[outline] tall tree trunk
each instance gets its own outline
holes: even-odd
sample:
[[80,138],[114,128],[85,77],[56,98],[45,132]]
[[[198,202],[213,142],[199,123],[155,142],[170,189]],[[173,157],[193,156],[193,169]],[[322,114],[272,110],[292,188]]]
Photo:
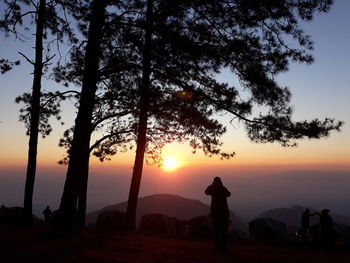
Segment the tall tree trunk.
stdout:
[[[76,120],[75,125],[72,143],[70,151],[70,155],[65,184],[60,206],[60,226],[67,228],[73,227],[78,223],[77,212],[77,205],[78,199],[84,199],[86,203],[86,191],[89,166],[89,147],[92,130],[92,117],[95,101],[96,86],[98,78],[98,67],[101,50],[100,44],[101,42],[105,10],[107,1],[103,0],[94,0],[91,6],[91,15],[88,35],[88,39],[85,56],[81,95],[80,96],[80,103]],[[79,222],[85,224],[80,217]],[[85,219],[85,211],[84,216]]]
[[46,0],[40,0],[39,7],[37,15],[36,32],[35,39],[36,39],[35,48],[35,56],[34,71],[30,117],[29,147],[28,152],[28,158],[26,176],[24,199],[24,217],[25,223],[29,225],[32,223],[33,197],[34,186],[36,171],[37,151],[39,127],[40,111],[41,83],[42,74],[43,68],[43,35],[45,19],[46,7]]
[[85,165],[85,170],[86,171],[82,172],[82,177],[79,194],[78,199],[78,224],[81,226],[85,226],[86,213],[87,197],[88,180],[89,168],[89,163],[87,163],[86,167]]
[[147,124],[148,116],[149,96],[150,76],[151,72],[150,68],[151,52],[151,45],[153,17],[153,0],[149,0],[147,3],[146,19],[145,32],[144,48],[143,53],[143,71],[142,80],[140,88],[140,98],[138,130],[137,141],[137,146],[135,159],[133,172],[129,194],[127,209],[126,214],[126,225],[128,229],[133,230],[136,228],[136,216],[137,204],[143,168],[144,156],[146,145]]

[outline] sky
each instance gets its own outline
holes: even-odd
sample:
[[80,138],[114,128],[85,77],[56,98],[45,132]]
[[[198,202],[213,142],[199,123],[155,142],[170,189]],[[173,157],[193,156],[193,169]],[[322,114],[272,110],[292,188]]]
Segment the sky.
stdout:
[[[171,144],[164,149],[164,156],[174,156],[182,169],[167,170],[163,168],[145,167],[145,175],[160,174],[164,180],[179,178],[188,179],[191,175],[204,173],[211,176],[224,174],[228,177],[237,175],[237,170],[243,174],[273,174],[293,170],[329,172],[350,171],[350,86],[350,30],[350,18],[348,14],[350,7],[350,0],[336,0],[329,13],[316,15],[313,21],[302,26],[314,42],[313,55],[316,61],[310,65],[295,63],[291,65],[289,71],[277,76],[277,81],[283,86],[288,86],[292,93],[292,102],[295,120],[331,117],[345,122],[341,132],[332,132],[329,138],[318,140],[300,140],[297,148],[284,148],[277,144],[256,144],[249,141],[243,127],[238,124],[229,124],[230,116],[219,117],[223,122],[227,123],[228,131],[223,137],[224,149],[228,151],[236,151],[234,159],[222,161],[215,157],[209,158],[200,153],[193,155],[190,148],[186,145]],[[16,53],[20,51],[31,57],[33,53],[33,39],[26,44],[11,39],[5,39],[1,34],[0,43],[0,58],[21,59],[21,65],[8,73],[0,76],[0,87],[1,91],[0,102],[0,186],[7,189],[6,194],[0,192],[0,201],[21,205],[28,140],[23,123],[18,122],[20,106],[14,103],[14,99],[24,92],[29,92],[32,85],[32,67]],[[62,188],[66,167],[59,166],[57,162],[64,154],[64,150],[58,147],[58,141],[64,130],[73,124],[76,111],[68,101],[63,108],[63,120],[66,124],[62,126],[52,119],[54,129],[49,137],[39,140],[38,157],[38,190],[45,180],[59,180],[59,187],[44,189],[54,194],[50,200],[57,205]],[[111,162],[101,163],[92,156],[91,161],[91,177],[98,181],[97,173],[107,182],[109,177],[122,178],[123,184],[130,180],[133,163],[134,151],[115,155]],[[120,194],[111,194],[101,199],[100,203],[126,200],[126,193]],[[43,90],[51,90],[60,89],[59,85],[48,79],[43,79]],[[160,189],[151,184],[141,187],[141,193],[147,194],[156,193]],[[231,84],[237,84],[235,78],[225,70],[219,77]],[[103,188],[96,183],[90,191],[91,200],[95,200],[94,191],[99,192]],[[208,184],[209,177],[202,178],[202,185]],[[199,194],[191,197],[202,198]],[[35,200],[41,200],[38,194]],[[188,177],[182,175],[187,173]],[[187,195],[191,195],[189,190]]]

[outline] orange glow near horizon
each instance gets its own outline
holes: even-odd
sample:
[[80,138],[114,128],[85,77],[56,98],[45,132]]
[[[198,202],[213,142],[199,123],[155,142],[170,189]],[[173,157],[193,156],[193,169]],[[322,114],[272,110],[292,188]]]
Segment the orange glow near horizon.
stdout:
[[[196,172],[205,169],[217,169],[221,171],[229,170],[254,169],[272,170],[289,169],[298,170],[302,169],[315,170],[350,170],[350,161],[349,156],[350,148],[345,145],[341,148],[340,146],[326,147],[326,143],[330,142],[332,145],[336,145],[336,140],[331,137],[327,140],[317,141],[308,141],[301,143],[299,147],[295,148],[284,148],[278,145],[259,144],[259,145],[249,144],[243,140],[238,144],[232,141],[231,145],[238,145],[233,148],[238,153],[230,160],[221,160],[214,155],[211,159],[200,151],[192,155],[192,150],[187,144],[173,143],[165,146],[162,153],[164,161],[169,157],[175,158],[175,160],[167,160],[159,169],[164,172],[181,172],[179,170]],[[131,173],[134,163],[135,151],[129,151],[125,153],[119,153],[112,157],[112,161],[106,161],[102,163],[92,155],[90,161],[90,165],[91,169],[115,172],[121,169]],[[22,145],[22,147],[10,147],[9,140],[2,141],[3,149],[10,148],[8,150],[0,152],[0,169],[21,169],[25,168],[27,161],[27,148]],[[67,166],[61,166],[56,163],[65,153],[64,149],[58,148],[56,144],[48,143],[51,138],[47,138],[44,143],[39,144],[38,153],[38,168],[58,169],[63,170],[67,169]],[[145,168],[152,169],[150,166],[145,164]],[[228,152],[230,147],[226,146]]]

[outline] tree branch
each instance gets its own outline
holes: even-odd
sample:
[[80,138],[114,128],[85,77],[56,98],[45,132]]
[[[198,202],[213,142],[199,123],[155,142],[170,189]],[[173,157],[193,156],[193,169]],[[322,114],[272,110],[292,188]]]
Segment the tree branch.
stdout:
[[72,90],[70,90],[65,92],[59,93],[58,93],[52,96],[47,100],[45,102],[41,107],[44,107],[55,98],[59,96],[60,96],[70,93],[74,93],[80,95],[80,92]]
[[133,111],[123,111],[121,112],[109,115],[107,115],[99,119],[95,122],[92,124],[93,130],[101,123],[106,120],[114,117],[121,117],[129,114]]
[[57,55],[55,54],[53,55],[46,60],[41,64],[45,65],[49,65],[47,63],[51,60]]
[[34,66],[35,63],[32,61],[25,55],[21,52],[18,52],[18,54],[19,54],[25,58],[28,62]]
[[98,140],[91,146],[90,145],[89,151],[90,153],[97,147],[105,140],[114,136],[127,133],[134,132],[136,131],[134,130],[125,130],[127,131],[123,131],[110,134],[104,136]]

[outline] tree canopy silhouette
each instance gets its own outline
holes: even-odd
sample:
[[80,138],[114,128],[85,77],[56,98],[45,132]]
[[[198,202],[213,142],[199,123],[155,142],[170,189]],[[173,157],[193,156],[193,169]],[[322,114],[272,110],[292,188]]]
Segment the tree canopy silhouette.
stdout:
[[[188,141],[195,151],[201,149],[208,155],[218,155],[223,158],[230,158],[234,154],[222,152],[220,137],[227,129],[215,118],[215,114],[228,113],[235,119],[244,124],[250,139],[255,142],[277,142],[284,146],[295,146],[297,139],[327,137],[332,130],[339,130],[342,123],[329,118],[323,120],[293,121],[289,88],[280,86],[275,80],[276,74],[287,71],[291,61],[310,63],[314,60],[308,52],[313,49],[311,39],[301,28],[300,21],[310,21],[316,12],[327,12],[332,4],[330,0],[312,1],[225,1],[161,1],[155,0],[107,1],[84,1],[85,5],[72,5],[73,16],[82,20],[79,28],[87,38],[85,50],[80,52],[79,45],[75,48],[69,68],[58,67],[56,72],[59,80],[69,81],[82,86],[82,92],[79,99],[79,108],[75,126],[61,143],[69,148],[68,170],[64,193],[62,197],[61,211],[72,219],[78,203],[82,203],[79,216],[82,224],[86,197],[89,156],[93,146],[96,155],[102,160],[117,152],[115,147],[136,139],[136,154],[128,205],[127,214],[129,228],[134,228],[137,200],[140,185],[145,152],[151,157],[157,155],[164,144],[173,140]],[[224,69],[228,69],[239,79],[243,92],[237,87],[218,81],[217,76]],[[108,133],[91,146],[91,134],[95,128],[103,129]],[[96,14],[107,6],[111,7],[103,11],[106,15]],[[96,96],[97,87],[103,93]],[[86,20],[91,22],[88,30]]]
[[[311,63],[313,58],[306,51],[312,49],[312,42],[299,26],[299,20],[311,20],[315,12],[327,12],[332,1],[260,1],[257,5],[256,1],[172,1],[160,1],[148,0],[133,2],[134,6],[141,10],[130,18],[128,33],[133,34],[128,39],[135,47],[142,69],[142,77],[140,85],[140,109],[138,126],[136,155],[127,211],[128,228],[135,228],[136,205],[142,172],[143,158],[147,145],[147,124],[150,107],[153,103],[150,82],[159,79],[159,87],[170,87],[174,90],[183,90],[192,94],[195,103],[206,103],[210,112],[229,112],[245,124],[249,138],[256,142],[278,142],[285,146],[295,146],[294,140],[302,138],[320,138],[328,135],[331,130],[339,129],[342,123],[327,118],[323,121],[316,119],[311,121],[293,122],[291,118],[290,93],[288,89],[280,86],[273,78],[276,74],[287,70],[290,60]],[[228,68],[237,75],[242,85],[250,95],[244,101],[237,88],[218,82],[215,78],[222,68]],[[210,144],[204,144],[191,139],[191,146],[210,154],[220,154],[219,150]],[[262,106],[266,112],[254,117],[253,110],[254,105]],[[287,42],[288,38],[296,41],[300,48],[294,48]]]
[[[101,55],[99,63],[97,87],[99,92],[95,95],[94,107],[91,117],[91,130],[84,130],[85,133],[102,132],[102,136],[94,142],[90,142],[89,150],[102,161],[117,153],[132,148],[138,124],[138,117],[140,110],[138,106],[140,95],[138,91],[142,73],[141,61],[129,59],[138,56],[134,49],[139,47],[131,42],[127,43],[123,38],[130,34],[127,27],[117,27],[121,22],[115,23],[116,18],[126,22],[127,16],[116,13],[108,14],[109,20],[104,21],[103,34],[101,38]],[[149,124],[147,134],[148,138],[147,157],[148,162],[159,165],[161,148],[166,143],[173,141],[184,141],[194,138],[201,140],[213,148],[220,145],[219,136],[223,134],[226,129],[214,119],[210,118],[211,114],[205,104],[196,104],[190,103],[181,96],[174,96],[174,91],[169,87],[167,91],[160,87],[160,78],[154,79],[151,85],[152,97],[152,103],[148,116]],[[67,64],[58,66],[55,70],[55,80],[82,85],[82,70],[81,66],[84,59],[84,44],[78,42],[71,52],[71,59]],[[75,126],[65,132],[64,136],[60,141],[60,145],[68,149],[68,155],[60,162],[69,164],[72,144],[74,136]],[[86,201],[86,186],[79,196],[77,203],[80,224],[84,224]],[[84,183],[80,183],[87,186],[87,173],[84,177]],[[233,154],[220,153],[228,157]],[[83,27],[83,35],[88,34]],[[89,172],[85,169],[84,173]]]

